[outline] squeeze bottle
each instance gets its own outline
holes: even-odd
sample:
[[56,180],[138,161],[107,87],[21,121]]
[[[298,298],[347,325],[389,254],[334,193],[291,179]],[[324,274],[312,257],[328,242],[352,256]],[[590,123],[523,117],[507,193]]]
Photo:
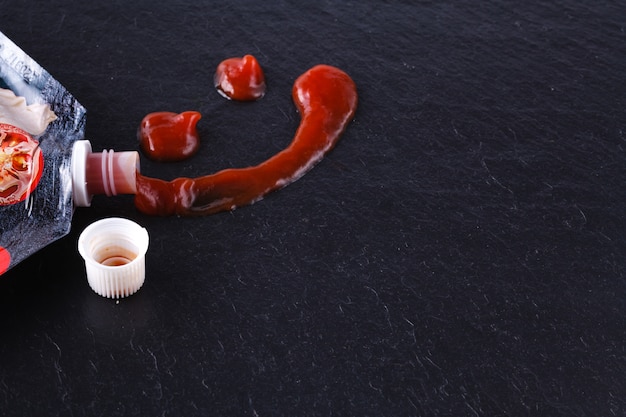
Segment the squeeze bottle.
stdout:
[[[105,151],[94,154],[90,143],[83,138],[87,111],[60,83],[0,31],[0,89],[14,93],[16,105],[3,112],[0,105],[0,275],[39,250],[69,233],[74,208],[78,206],[89,206],[93,194],[134,194],[136,190],[135,180],[139,167],[139,156],[137,152],[121,152]],[[49,112],[44,111],[42,116],[31,110],[48,105]],[[33,127],[33,123],[45,125],[43,130]]]

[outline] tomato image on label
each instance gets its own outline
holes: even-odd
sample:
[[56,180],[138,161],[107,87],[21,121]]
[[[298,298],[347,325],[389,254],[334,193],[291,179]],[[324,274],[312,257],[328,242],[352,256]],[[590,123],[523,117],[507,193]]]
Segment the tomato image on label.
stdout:
[[0,274],[2,274],[7,270],[9,266],[11,261],[11,257],[9,252],[4,247],[0,246]]
[[36,187],[43,171],[44,159],[38,141],[34,140],[27,132],[14,126],[0,123],[0,205],[10,205],[23,201]]

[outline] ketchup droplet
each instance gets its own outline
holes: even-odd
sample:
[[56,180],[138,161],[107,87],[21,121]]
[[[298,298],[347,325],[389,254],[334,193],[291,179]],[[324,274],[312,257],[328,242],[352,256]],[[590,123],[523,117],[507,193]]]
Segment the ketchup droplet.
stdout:
[[196,153],[199,147],[199,139],[196,126],[201,117],[201,113],[194,111],[188,111],[179,114],[168,112],[157,112],[149,114],[143,118],[138,131],[138,135],[141,149],[152,159],[160,161],[178,161],[191,156]]
[[[190,216],[211,214],[254,203],[270,192],[279,189],[300,178],[321,160],[335,145],[356,111],[358,98],[355,83],[346,73],[335,67],[324,65],[318,65],[305,72],[295,81],[292,91],[292,97],[301,115],[301,122],[291,143],[288,147],[272,157],[256,166],[236,169],[227,169],[214,174],[195,178],[178,178],[168,182],[163,180],[137,175],[136,207],[142,212],[153,215],[176,215]],[[154,145],[158,145],[158,140],[153,140]]]
[[215,86],[220,94],[227,98],[240,101],[254,101],[264,96],[266,88],[264,73],[260,65],[255,57],[251,55],[245,55],[244,57],[230,58],[223,61],[218,65],[214,78]]

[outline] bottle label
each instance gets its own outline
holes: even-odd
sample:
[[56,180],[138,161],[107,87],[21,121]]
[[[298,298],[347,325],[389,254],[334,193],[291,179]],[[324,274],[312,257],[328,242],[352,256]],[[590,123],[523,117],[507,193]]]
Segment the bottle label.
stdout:
[[0,247],[0,274],[4,273],[9,267],[11,262],[11,258],[10,253],[6,249],[1,246]]
[[0,206],[16,204],[22,201],[35,190],[38,184],[43,170],[44,162],[43,153],[40,148],[38,141],[34,140],[28,133],[14,126],[0,123]]

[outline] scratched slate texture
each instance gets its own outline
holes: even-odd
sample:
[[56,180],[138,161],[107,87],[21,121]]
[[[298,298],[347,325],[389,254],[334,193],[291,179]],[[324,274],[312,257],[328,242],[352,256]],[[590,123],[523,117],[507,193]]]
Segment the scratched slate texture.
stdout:
[[[355,118],[332,153],[301,180],[253,205],[206,218],[153,218],[136,212],[131,197],[95,197],[91,208],[75,211],[72,232],[6,273],[0,283],[0,407],[3,415],[115,416],[119,415],[350,416],[626,416],[626,222],[626,113],[626,6],[620,1],[460,1],[258,2],[93,2],[0,0],[1,30],[41,64],[87,108],[86,134],[95,149],[137,150],[136,130],[142,117],[152,111],[200,110],[201,151],[189,161],[163,165],[141,158],[143,173],[167,179],[259,163],[287,145],[300,121],[289,94],[295,77],[319,62],[339,66],[353,77],[359,89],[360,105]],[[146,284],[137,294],[118,302],[101,298],[89,289],[76,247],[77,236],[89,223],[106,216],[128,216],[150,232]],[[255,54],[265,71],[269,92],[256,103],[231,103],[215,93],[212,84],[213,71],[223,58]]]

